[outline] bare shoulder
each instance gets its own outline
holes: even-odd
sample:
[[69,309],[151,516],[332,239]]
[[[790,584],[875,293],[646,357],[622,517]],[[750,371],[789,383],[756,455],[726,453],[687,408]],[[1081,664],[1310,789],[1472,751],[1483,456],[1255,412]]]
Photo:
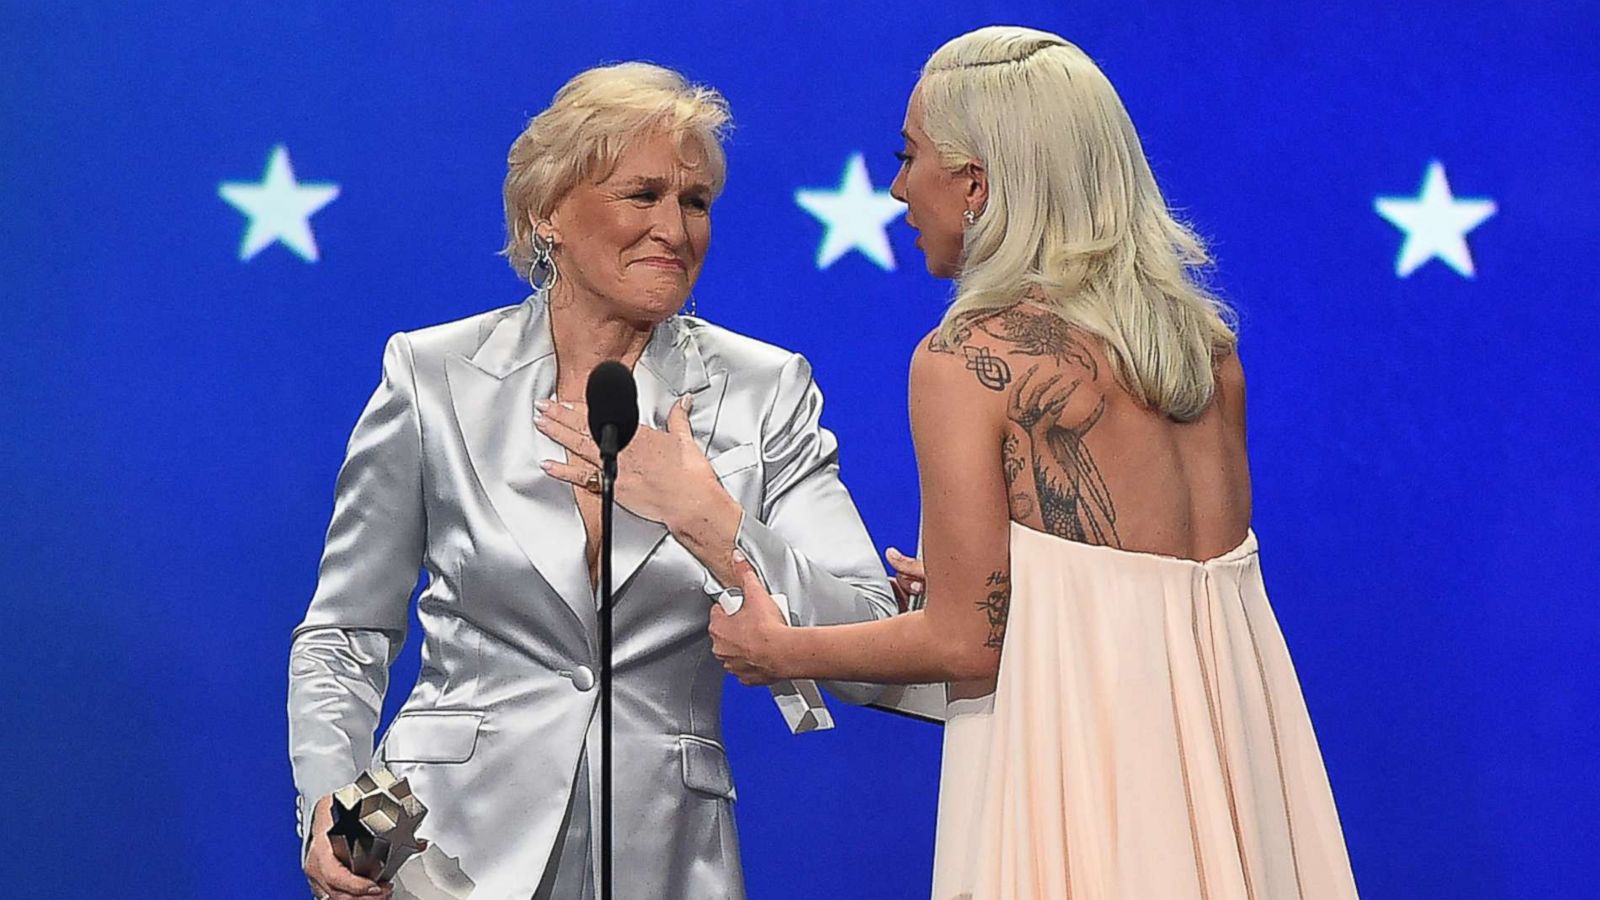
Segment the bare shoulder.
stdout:
[[1009,394],[1021,379],[1040,370],[1064,374],[1072,380],[1095,388],[1112,384],[1104,351],[1094,336],[1049,311],[1023,304],[966,319],[948,337],[938,328],[924,338],[912,360],[912,381],[958,388],[963,382],[994,394]]
[[1014,370],[1004,351],[991,339],[962,330],[956,340],[949,340],[936,328],[921,339],[912,356],[909,378],[909,406],[913,435],[921,454],[972,442],[982,445],[997,442],[1004,419],[1004,409],[1014,382]]
[[913,356],[911,379],[914,391],[918,386],[960,393],[977,392],[993,393],[1005,391],[1014,379],[1004,346],[968,322],[960,326],[953,335],[947,335],[941,327],[933,330],[920,342]]
[[1218,359],[1215,366],[1215,383],[1214,402],[1225,421],[1242,427],[1245,419],[1246,405],[1246,386],[1244,369],[1236,347],[1232,352]]
[[1245,391],[1245,373],[1237,348],[1219,359],[1216,366],[1217,387],[1219,392],[1242,399]]

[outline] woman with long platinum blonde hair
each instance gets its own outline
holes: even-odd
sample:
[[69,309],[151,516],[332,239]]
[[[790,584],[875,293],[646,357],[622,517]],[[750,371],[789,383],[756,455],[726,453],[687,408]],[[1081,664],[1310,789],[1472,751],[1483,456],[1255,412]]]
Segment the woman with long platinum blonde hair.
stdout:
[[913,356],[909,402],[922,484],[924,559],[892,558],[902,593],[926,595],[921,608],[885,621],[824,627],[786,627],[749,566],[740,571],[747,601],[736,615],[712,612],[713,651],[747,684],[807,676],[893,683],[946,681],[948,703],[934,876],[934,900],[1064,900],[1068,898],[1349,898],[1356,893],[1333,797],[1293,666],[1265,593],[1252,521],[1243,378],[1231,311],[1198,278],[1208,259],[1200,239],[1169,212],[1121,99],[1090,57],[1060,36],[1026,28],[990,26],[951,40],[930,58],[908,102],[896,196],[904,201],[931,273],[956,281],[954,304]]

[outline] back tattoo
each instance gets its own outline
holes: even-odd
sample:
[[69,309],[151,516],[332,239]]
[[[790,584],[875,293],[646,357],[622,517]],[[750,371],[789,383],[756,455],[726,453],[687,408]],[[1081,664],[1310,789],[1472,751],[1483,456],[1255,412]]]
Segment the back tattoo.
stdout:
[[[1093,339],[1051,312],[1013,307],[965,322],[947,343],[936,334],[927,345],[931,352],[959,354],[984,388],[1005,394],[1009,426],[1000,443],[1001,459],[1013,519],[1031,525],[1036,518],[1046,533],[1084,543],[1119,547],[1115,504],[1085,439],[1104,414],[1106,400],[1099,386],[1100,366],[1084,342]],[[1028,367],[1015,377],[1012,365]],[[1039,358],[1039,363],[1016,358]]]

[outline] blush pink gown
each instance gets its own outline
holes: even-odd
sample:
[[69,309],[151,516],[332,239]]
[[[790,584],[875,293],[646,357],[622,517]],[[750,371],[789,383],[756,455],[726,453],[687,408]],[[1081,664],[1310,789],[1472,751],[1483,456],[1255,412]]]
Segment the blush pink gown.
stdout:
[[1235,550],[1204,563],[1066,541],[1013,523],[1010,534],[1012,597],[998,680],[991,696],[951,702],[944,744],[934,878],[934,900],[1260,900],[1353,898],[1356,890],[1330,786],[1290,657],[1264,590],[1254,534]]

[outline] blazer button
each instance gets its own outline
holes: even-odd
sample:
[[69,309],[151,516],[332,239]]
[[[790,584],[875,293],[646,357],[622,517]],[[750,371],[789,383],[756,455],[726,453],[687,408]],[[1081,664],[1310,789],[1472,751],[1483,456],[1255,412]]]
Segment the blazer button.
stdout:
[[588,666],[579,666],[569,673],[561,673],[570,677],[575,688],[580,691],[586,692],[592,689],[596,683],[595,673]]

